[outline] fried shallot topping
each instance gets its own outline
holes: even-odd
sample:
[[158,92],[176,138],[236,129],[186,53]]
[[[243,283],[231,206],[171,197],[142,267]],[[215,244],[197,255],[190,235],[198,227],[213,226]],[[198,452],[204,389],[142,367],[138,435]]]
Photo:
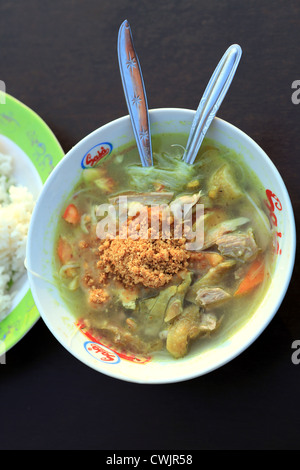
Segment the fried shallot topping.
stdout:
[[181,239],[158,239],[154,240],[150,239],[139,239],[135,240],[131,238],[122,239],[118,236],[114,239],[107,239],[99,246],[100,259],[96,266],[110,277],[121,282],[126,287],[130,287],[139,284],[151,288],[159,288],[170,282],[174,275],[188,266],[189,253],[185,248],[185,240]]

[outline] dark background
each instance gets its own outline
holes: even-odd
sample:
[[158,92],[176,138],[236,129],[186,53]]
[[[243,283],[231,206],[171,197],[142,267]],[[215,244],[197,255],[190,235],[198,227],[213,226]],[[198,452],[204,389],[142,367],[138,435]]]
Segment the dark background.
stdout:
[[[213,70],[227,47],[233,43],[240,43],[244,52],[235,79],[218,115],[246,132],[265,150],[281,173],[291,197],[297,222],[299,214],[300,107],[292,103],[292,82],[300,78],[300,1],[271,0],[187,0],[183,1],[159,0],[51,0],[0,0],[0,79],[6,83],[7,92],[25,103],[40,115],[54,132],[66,152],[84,136],[100,126],[127,113],[119,72],[116,48],[118,29],[125,18],[131,26],[146,85],[149,107],[181,107],[195,109]],[[63,449],[142,450],[299,449],[300,409],[300,366],[292,363],[292,342],[300,338],[298,258],[290,287],[279,311],[271,323],[255,343],[231,363],[205,376],[177,384],[161,385],[139,385],[115,380],[86,367],[63,348],[47,329],[42,320],[8,353],[0,372],[0,446],[1,450],[22,449]]]

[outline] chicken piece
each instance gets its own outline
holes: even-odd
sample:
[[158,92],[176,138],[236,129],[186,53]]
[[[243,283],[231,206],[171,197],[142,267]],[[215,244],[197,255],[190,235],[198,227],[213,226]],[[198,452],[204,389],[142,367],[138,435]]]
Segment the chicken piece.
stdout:
[[175,358],[182,358],[187,352],[189,341],[195,339],[199,336],[212,332],[217,328],[217,317],[213,314],[206,314],[200,313],[199,307],[195,305],[192,305],[185,308],[183,312],[171,325],[168,332],[166,344],[166,347],[169,353]]
[[203,287],[198,290],[195,302],[196,303],[205,308],[210,308],[222,303],[230,298],[232,296],[222,289],[218,287],[206,288],[208,287]]
[[204,334],[208,334],[211,332],[215,331],[219,326],[222,320],[223,319],[217,320],[217,319],[216,315],[212,313],[202,313],[201,318],[201,324],[199,325],[200,331]]
[[[170,205],[171,210],[176,218],[180,219],[181,221],[182,217],[184,211],[184,217],[186,218],[189,216],[192,209],[197,203],[201,197],[202,193],[200,190],[199,192],[192,195],[185,195],[177,197]],[[188,211],[185,209],[189,209]]]
[[236,181],[231,169],[227,163],[225,163],[213,174],[208,183],[208,196],[212,199],[221,203],[225,203],[230,201],[234,201],[239,199],[243,196],[243,192]]
[[182,207],[186,204],[188,204],[194,206],[199,200],[202,194],[202,191],[200,191],[192,195],[185,195],[177,197],[171,204],[171,206],[178,206]]
[[189,289],[186,296],[187,300],[193,303],[197,303],[196,300],[199,289],[203,287],[215,287],[224,277],[231,269],[236,264],[236,260],[227,260],[222,262],[216,266],[209,269],[209,271],[192,285]]
[[209,270],[197,283],[198,287],[200,285],[206,286],[213,285],[220,282],[236,263],[236,261],[232,260],[226,260],[211,268]]
[[228,257],[243,261],[248,261],[254,259],[259,251],[259,249],[254,238],[252,229],[250,229],[245,233],[237,233],[227,234],[219,237],[216,243],[221,254]]
[[224,235],[228,233],[232,233],[238,228],[248,223],[249,219],[245,217],[239,217],[234,219],[223,221],[207,230],[205,229],[203,250],[209,248],[216,244],[218,239]]

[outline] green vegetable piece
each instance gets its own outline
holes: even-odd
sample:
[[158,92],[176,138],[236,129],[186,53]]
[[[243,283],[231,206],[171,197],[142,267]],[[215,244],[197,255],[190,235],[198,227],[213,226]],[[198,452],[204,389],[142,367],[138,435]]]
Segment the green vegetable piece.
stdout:
[[183,275],[183,281],[177,288],[176,294],[171,298],[167,306],[164,321],[168,322],[172,320],[182,313],[183,309],[183,305],[185,296],[190,285],[192,281],[192,272],[188,272]]

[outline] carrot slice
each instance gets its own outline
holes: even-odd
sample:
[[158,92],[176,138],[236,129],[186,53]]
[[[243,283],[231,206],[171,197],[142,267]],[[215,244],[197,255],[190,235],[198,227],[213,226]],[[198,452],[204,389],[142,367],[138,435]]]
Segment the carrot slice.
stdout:
[[63,217],[67,222],[75,225],[79,223],[80,221],[80,216],[79,212],[77,208],[74,204],[70,204],[66,209],[64,214]]
[[247,294],[256,287],[263,282],[265,274],[265,268],[263,260],[260,258],[256,258],[252,263],[249,269],[234,295],[235,296],[243,295]]
[[69,262],[73,257],[72,248],[70,245],[64,238],[60,237],[58,242],[57,251],[58,256],[60,260],[63,265]]

